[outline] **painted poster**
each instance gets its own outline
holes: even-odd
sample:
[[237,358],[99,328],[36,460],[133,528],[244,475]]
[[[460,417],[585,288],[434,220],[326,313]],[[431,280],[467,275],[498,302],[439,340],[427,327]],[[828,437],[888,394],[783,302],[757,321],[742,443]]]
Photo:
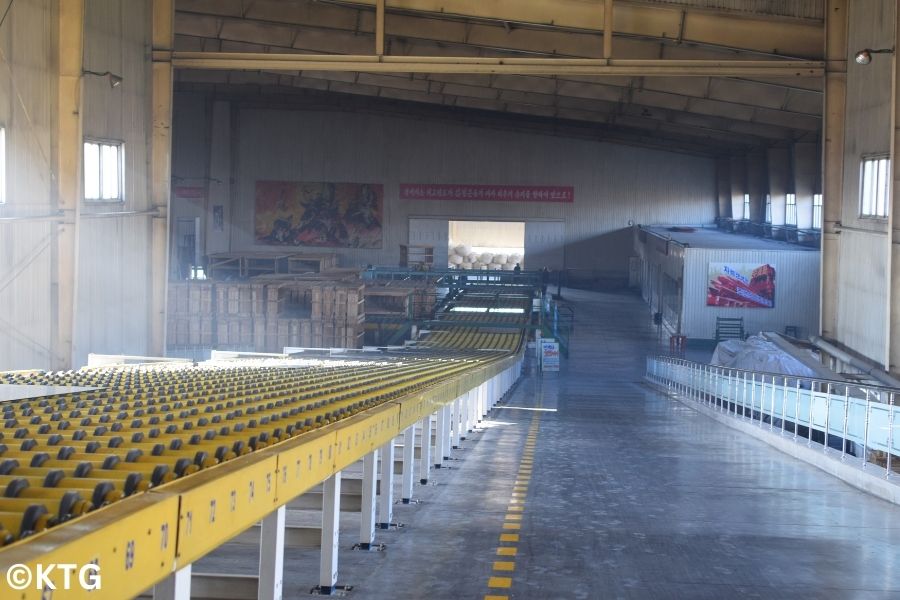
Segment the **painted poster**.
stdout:
[[383,201],[383,185],[376,184],[309,182],[257,181],[255,204],[255,236],[257,243],[266,245],[368,248],[382,248]]
[[541,340],[541,367],[543,371],[560,371],[560,355],[559,344],[555,340],[545,338]]
[[710,262],[708,272],[707,306],[731,307],[740,308],[773,308],[775,299],[775,267],[769,264],[745,263],[732,263]]

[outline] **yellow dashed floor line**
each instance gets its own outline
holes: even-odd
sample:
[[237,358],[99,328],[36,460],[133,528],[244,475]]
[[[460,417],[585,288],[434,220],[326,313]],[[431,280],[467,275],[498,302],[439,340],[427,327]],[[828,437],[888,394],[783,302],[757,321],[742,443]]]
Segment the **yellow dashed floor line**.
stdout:
[[[528,488],[532,472],[540,412],[535,412],[530,425],[519,467],[502,528],[503,532],[499,536],[500,545],[495,552],[498,557],[504,557],[504,560],[494,560],[492,567],[493,573],[488,582],[488,588],[493,592],[502,592],[511,588],[513,581],[512,577],[500,575],[515,572],[516,568],[515,558],[518,554],[519,533],[509,533],[520,530],[525,507]],[[501,594],[492,593],[484,596],[484,600],[508,600],[510,596]]]

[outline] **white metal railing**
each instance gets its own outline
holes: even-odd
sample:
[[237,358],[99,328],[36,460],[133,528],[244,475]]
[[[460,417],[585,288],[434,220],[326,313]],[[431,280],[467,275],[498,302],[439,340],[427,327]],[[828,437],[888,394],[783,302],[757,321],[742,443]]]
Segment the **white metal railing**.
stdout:
[[806,440],[807,445],[819,444],[825,451],[839,451],[841,461],[859,461],[860,466],[873,474],[890,479],[897,476],[892,469],[900,454],[900,435],[895,435],[895,429],[900,426],[900,389],[864,385],[851,382],[819,379],[750,371],[704,364],[667,356],[652,356],[647,358],[647,378],[686,397],[752,422],[783,436],[793,435],[794,441]]

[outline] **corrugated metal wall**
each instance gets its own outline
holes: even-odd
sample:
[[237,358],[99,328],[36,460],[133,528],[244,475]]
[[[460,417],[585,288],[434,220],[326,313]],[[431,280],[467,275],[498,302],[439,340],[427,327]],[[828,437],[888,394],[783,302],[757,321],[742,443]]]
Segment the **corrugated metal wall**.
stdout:
[[[691,338],[714,339],[716,317],[743,317],[746,332],[752,334],[762,331],[783,332],[785,326],[794,325],[802,328],[801,336],[818,332],[819,298],[819,253],[811,251],[786,251],[730,250],[687,248],[685,252],[683,306],[683,333]],[[771,309],[743,309],[706,306],[709,262],[720,262],[770,264],[775,267],[775,306]]]
[[[626,277],[629,257],[632,253],[629,223],[709,223],[715,218],[714,165],[709,159],[632,147],[539,135],[482,129],[449,123],[360,114],[255,109],[239,111],[238,122],[232,238],[232,250],[274,250],[255,244],[253,226],[254,189],[256,180],[292,180],[384,183],[385,189],[385,229],[381,251],[343,250],[344,265],[397,264],[400,244],[407,242],[409,216],[462,216],[489,219],[565,219],[567,268],[587,268]],[[575,204],[488,202],[399,201],[397,188],[400,182],[423,183],[523,184],[574,185]],[[176,172],[185,171],[179,163]]]
[[[52,30],[55,14],[52,0],[20,0],[12,7],[0,32],[0,125],[6,129],[6,203],[0,206],[0,218],[46,215],[52,211],[52,180],[51,176],[53,112],[57,81],[52,73],[55,37]],[[0,369],[49,366],[51,338],[49,315],[51,310],[50,292],[53,254],[50,221],[0,221],[0,365]]]
[[714,9],[725,9],[760,14],[786,16],[815,19],[824,19],[825,0],[643,0],[647,3],[684,6]]
[[869,0],[865,2],[851,2],[846,113],[843,184],[842,228],[839,265],[837,340],[877,362],[885,361],[887,304],[888,256],[887,221],[859,217],[860,162],[863,155],[875,153],[887,153],[891,150],[892,74],[892,60],[877,55],[870,65],[860,66],[853,61],[853,54],[861,48],[889,48],[894,46],[895,0]]
[[[149,217],[145,216],[90,218],[89,212],[140,211],[148,208],[147,156],[149,60],[149,0],[93,0],[86,2],[84,67],[96,71],[111,71],[125,78],[122,85],[112,90],[106,78],[85,77],[83,127],[85,136],[124,141],[125,202],[84,207],[80,233],[74,348],[76,364],[83,363],[88,352],[145,353],[148,336]],[[53,188],[54,114],[56,107],[56,3],[51,0],[16,0],[0,33],[0,42],[6,61],[0,59],[0,124],[7,127],[7,204],[0,207],[0,217],[45,215],[54,210]],[[51,221],[0,221],[0,331],[0,369],[50,367],[51,294],[54,274]]]

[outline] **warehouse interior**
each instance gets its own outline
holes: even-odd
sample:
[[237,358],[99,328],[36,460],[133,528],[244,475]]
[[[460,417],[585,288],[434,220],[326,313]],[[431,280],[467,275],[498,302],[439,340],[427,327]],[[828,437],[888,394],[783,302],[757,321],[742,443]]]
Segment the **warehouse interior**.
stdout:
[[900,3],[893,0],[539,0],[0,0],[0,565],[0,598],[280,599],[324,595],[358,598],[549,598],[893,597],[900,594],[900,530],[895,525],[900,490],[900,249],[898,144]]

